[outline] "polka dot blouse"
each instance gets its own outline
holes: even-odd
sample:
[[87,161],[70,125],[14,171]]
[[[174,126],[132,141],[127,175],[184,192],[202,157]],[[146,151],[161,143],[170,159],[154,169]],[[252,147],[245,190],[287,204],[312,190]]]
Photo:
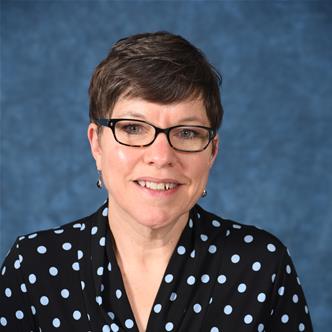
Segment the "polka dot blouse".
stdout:
[[[279,332],[312,331],[309,313],[296,271],[287,250],[279,240],[267,232],[217,217],[196,205],[191,211],[187,224],[171,257],[152,307],[146,332],[172,331],[191,332],[235,332],[254,331]],[[0,331],[15,332],[47,332],[51,331],[82,332],[138,331],[113,249],[114,242],[107,218],[108,210],[106,202],[97,212],[88,217],[52,230],[43,231],[19,237],[6,258],[0,272]]]

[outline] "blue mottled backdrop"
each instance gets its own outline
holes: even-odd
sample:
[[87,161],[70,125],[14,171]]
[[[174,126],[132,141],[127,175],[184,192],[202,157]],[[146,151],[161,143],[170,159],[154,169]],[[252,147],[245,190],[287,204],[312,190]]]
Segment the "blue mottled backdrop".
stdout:
[[106,196],[94,187],[97,176],[86,137],[88,121],[88,105],[87,90],[91,74],[95,66],[106,54],[116,40],[129,34],[147,31],[166,30],[183,35],[203,50],[223,75],[222,97],[225,110],[225,118],[221,133],[221,150],[210,180],[207,197],[201,202],[203,206],[225,217],[262,227],[277,235],[290,249],[307,297],[316,331],[330,331],[332,324],[332,247],[332,179],[332,77],[332,2],[306,1],[287,2],[247,1],[162,1],[1,1],[1,253],[1,260],[18,235],[65,223],[93,212]]

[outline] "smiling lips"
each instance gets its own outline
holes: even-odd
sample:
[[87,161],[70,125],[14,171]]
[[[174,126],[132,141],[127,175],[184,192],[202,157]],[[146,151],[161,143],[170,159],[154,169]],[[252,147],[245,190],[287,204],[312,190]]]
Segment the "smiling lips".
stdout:
[[137,180],[139,181],[135,181],[142,187],[145,187],[152,190],[163,191],[165,191],[176,188],[179,184],[180,183],[168,182],[156,182],[141,180]]

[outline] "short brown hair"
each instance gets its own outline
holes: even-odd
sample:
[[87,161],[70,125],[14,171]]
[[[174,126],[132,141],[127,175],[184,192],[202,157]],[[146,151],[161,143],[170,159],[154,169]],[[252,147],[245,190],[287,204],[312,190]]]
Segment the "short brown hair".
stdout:
[[107,57],[98,65],[92,77],[89,89],[90,101],[90,107],[89,114],[91,122],[95,122],[99,118],[109,118],[119,97],[139,97],[150,102],[162,104],[169,104],[195,98],[202,98],[212,128],[217,130],[221,125],[223,114],[223,110],[220,99],[219,85],[221,84],[221,77],[217,70],[209,63],[202,52],[182,37],[166,32],[158,32],[133,35],[122,39],[115,43]]

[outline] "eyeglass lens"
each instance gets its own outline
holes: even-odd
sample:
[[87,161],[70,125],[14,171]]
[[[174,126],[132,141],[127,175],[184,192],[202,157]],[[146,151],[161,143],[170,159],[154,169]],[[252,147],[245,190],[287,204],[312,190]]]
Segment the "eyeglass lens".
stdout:
[[[142,146],[151,144],[155,138],[156,129],[151,125],[144,122],[132,120],[121,120],[115,123],[115,135],[117,140],[121,143],[133,146]],[[210,138],[208,129],[194,126],[179,126],[171,129],[168,136],[172,146],[177,149],[187,151],[195,151],[204,149],[209,142]]]

